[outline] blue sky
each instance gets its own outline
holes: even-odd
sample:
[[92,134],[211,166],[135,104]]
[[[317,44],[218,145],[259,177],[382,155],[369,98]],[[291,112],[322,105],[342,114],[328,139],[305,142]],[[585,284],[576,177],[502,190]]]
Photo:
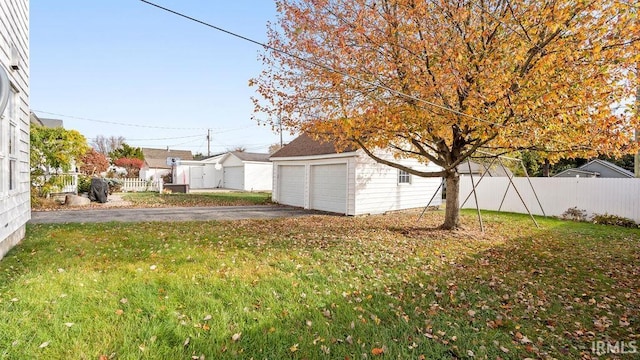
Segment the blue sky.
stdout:
[[[184,149],[207,154],[206,129],[212,129],[211,153],[217,153],[240,146],[262,153],[271,144],[279,142],[279,136],[268,126],[261,126],[251,119],[253,108],[250,98],[254,93],[247,80],[259,74],[263,66],[258,59],[260,47],[171,14],[136,0],[31,0],[31,11],[31,107],[39,117],[64,119],[65,128],[78,130],[90,140],[98,135],[124,136],[130,145],[148,147]],[[262,42],[266,41],[267,22],[276,20],[275,6],[271,0],[181,0],[156,0],[157,4]],[[106,124],[91,120],[128,124],[137,126]],[[286,133],[285,142],[293,137]],[[168,127],[174,129],[161,129],[153,127]]]

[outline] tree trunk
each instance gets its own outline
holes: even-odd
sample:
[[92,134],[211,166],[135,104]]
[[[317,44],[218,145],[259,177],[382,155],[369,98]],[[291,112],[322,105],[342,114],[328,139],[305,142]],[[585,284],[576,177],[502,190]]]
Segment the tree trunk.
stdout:
[[455,171],[454,171],[447,174],[446,179],[446,197],[445,220],[440,229],[450,230],[459,228],[460,222],[459,215],[460,211],[459,206],[459,191],[460,179],[459,174]]
[[543,177],[549,177],[550,175],[550,164],[549,160],[545,158],[544,160],[543,171]]

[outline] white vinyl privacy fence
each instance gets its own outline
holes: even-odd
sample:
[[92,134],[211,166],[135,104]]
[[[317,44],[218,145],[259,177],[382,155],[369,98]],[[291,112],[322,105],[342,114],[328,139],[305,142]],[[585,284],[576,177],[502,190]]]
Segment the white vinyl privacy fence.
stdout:
[[[546,216],[560,216],[567,210],[574,207],[580,210],[585,210],[589,216],[596,214],[609,214],[629,218],[640,224],[640,179],[582,178],[530,178],[531,184],[527,178],[519,177],[511,179],[531,213],[538,215],[543,215],[542,207]],[[479,177],[474,177],[479,208],[487,210],[497,210],[520,213],[527,213],[526,209],[507,177],[486,177],[479,181]],[[471,194],[463,208],[476,208],[476,204],[473,196],[471,178],[465,175],[460,182],[460,204]],[[532,185],[539,199],[540,205],[532,189]]]

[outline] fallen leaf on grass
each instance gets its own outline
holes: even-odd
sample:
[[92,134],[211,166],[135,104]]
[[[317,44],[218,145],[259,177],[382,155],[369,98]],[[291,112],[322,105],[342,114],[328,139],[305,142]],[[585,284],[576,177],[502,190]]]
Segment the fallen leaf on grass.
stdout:
[[295,352],[299,350],[298,349],[299,344],[294,344],[294,345],[289,348],[289,349],[291,352]]
[[371,352],[372,354],[372,355],[376,356],[381,355],[384,353],[384,349],[382,348],[373,348]]
[[237,333],[233,334],[231,338],[232,340],[232,341],[236,342],[236,341],[240,340],[241,336],[242,333]]
[[49,341],[45,341],[47,342],[42,342],[44,343],[40,344],[39,348],[42,348],[40,349],[47,347],[49,345]]

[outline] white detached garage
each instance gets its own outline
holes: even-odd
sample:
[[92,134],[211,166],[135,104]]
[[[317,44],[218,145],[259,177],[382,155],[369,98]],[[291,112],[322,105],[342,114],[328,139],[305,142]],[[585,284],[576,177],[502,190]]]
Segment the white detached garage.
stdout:
[[222,178],[220,183],[222,188],[250,191],[270,191],[272,188],[272,164],[269,159],[269,154],[233,151],[223,155],[218,161],[222,170]]
[[[348,149],[344,152],[337,154],[333,143],[322,143],[303,134],[271,156],[273,164],[273,190],[272,197],[275,202],[282,204],[349,215],[372,214],[426,206],[439,187],[441,178],[421,178],[385,165],[379,164],[367,156],[362,150]],[[423,171],[438,171],[438,167],[434,165],[424,165],[413,159],[405,159],[404,165]],[[441,204],[441,196],[436,195],[432,205],[437,206]],[[393,157],[389,152],[388,157]]]

